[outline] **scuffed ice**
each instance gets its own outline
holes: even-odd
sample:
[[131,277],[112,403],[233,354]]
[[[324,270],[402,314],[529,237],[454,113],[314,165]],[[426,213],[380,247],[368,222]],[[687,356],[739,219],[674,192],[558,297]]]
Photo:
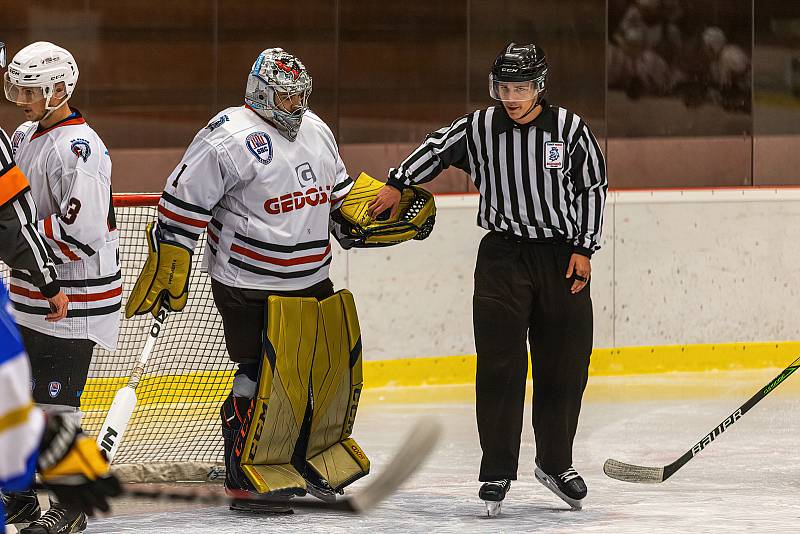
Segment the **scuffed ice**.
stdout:
[[[485,504],[477,498],[480,454],[470,388],[465,388],[458,402],[402,404],[381,400],[382,392],[366,390],[354,435],[371,459],[374,472],[380,471],[415,420],[423,414],[438,413],[445,427],[444,439],[430,461],[400,491],[368,515],[361,516],[305,511],[281,517],[256,517],[232,513],[225,507],[181,507],[173,511],[142,512],[142,503],[123,503],[116,508],[117,516],[92,521],[86,533],[247,534],[262,532],[340,532],[344,533],[407,532],[506,532],[591,533],[764,532],[795,531],[800,515],[797,496],[800,489],[800,377],[793,377],[759,404],[740,421],[665,483],[656,485],[625,484],[602,474],[602,463],[609,457],[645,465],[665,465],[678,457],[776,373],[772,371],[591,379],[575,447],[575,466],[584,477],[590,490],[582,511],[574,511],[533,479],[534,448],[529,407],[526,413],[518,481],[514,483],[497,518],[487,519]],[[350,489],[355,492],[365,481],[359,481]],[[417,397],[426,400],[424,391]]]

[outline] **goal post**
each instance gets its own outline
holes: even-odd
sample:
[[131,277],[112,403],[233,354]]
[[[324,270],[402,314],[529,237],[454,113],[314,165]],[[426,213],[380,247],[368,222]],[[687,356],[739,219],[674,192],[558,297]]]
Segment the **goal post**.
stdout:
[[[136,391],[138,400],[123,441],[114,459],[115,468],[127,482],[148,481],[198,480],[219,473],[223,464],[223,448],[219,425],[219,406],[230,391],[235,365],[227,358],[221,320],[214,305],[209,276],[200,271],[206,236],[202,235],[193,256],[188,305],[182,312],[170,314],[166,328],[158,338]],[[126,384],[146,341],[152,321],[150,314],[124,319],[125,302],[147,257],[146,224],[157,218],[158,194],[115,194],[113,200],[120,237],[120,258],[123,286],[120,334],[117,351],[111,352],[96,347],[87,384],[81,398],[84,431],[96,436],[118,389]],[[7,277],[7,269],[3,266],[3,277]]]

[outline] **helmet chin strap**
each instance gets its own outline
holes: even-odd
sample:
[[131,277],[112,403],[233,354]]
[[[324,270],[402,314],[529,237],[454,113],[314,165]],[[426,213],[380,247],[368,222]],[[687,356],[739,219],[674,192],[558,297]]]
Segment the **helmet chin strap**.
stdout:
[[45,114],[38,122],[46,120],[56,111],[62,107],[68,102],[69,98],[64,99],[59,105],[53,108],[49,107],[50,98],[49,96],[45,104],[45,109],[47,110]]
[[537,99],[533,101],[530,107],[519,119],[523,119],[535,109],[538,104],[539,100],[537,96]]

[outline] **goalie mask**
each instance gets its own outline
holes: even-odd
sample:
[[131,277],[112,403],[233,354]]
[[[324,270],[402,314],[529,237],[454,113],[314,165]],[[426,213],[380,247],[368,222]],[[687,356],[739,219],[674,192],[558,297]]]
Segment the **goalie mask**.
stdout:
[[271,48],[263,51],[256,60],[248,77],[245,99],[246,104],[263,118],[271,123],[291,142],[296,138],[305,112],[308,108],[308,101],[312,88],[312,80],[305,67],[299,59],[280,48]]
[[[71,96],[77,83],[79,72],[73,55],[65,49],[51,43],[41,41],[29,45],[20,50],[12,59],[4,76],[4,90],[6,98],[11,102],[19,105],[30,104],[44,99],[46,113],[45,118],[57,109],[64,105]],[[57,106],[50,105],[53,98],[63,98]]]
[[435,221],[436,209],[433,196],[429,191],[417,186],[410,186],[403,190],[397,214],[392,218],[388,216],[388,211],[373,218],[368,215],[368,207],[384,184],[362,172],[345,198],[341,207],[333,216],[333,231],[343,248],[357,247],[362,248],[394,245],[411,239],[422,240],[428,237],[432,231]]

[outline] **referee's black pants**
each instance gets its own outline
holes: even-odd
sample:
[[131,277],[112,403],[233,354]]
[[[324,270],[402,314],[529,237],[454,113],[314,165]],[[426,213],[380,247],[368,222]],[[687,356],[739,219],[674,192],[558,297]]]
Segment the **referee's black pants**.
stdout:
[[523,242],[496,232],[491,232],[482,239],[477,258],[473,304],[474,331],[477,351],[476,406],[478,428],[483,455],[479,475],[479,481],[517,479],[517,474],[528,363],[527,340],[530,344],[533,380],[533,421],[537,457],[543,470],[551,475],[561,473],[572,465],[572,451],[592,347],[593,321],[589,285],[575,295],[569,293],[573,280],[565,277],[572,251],[569,244]]

